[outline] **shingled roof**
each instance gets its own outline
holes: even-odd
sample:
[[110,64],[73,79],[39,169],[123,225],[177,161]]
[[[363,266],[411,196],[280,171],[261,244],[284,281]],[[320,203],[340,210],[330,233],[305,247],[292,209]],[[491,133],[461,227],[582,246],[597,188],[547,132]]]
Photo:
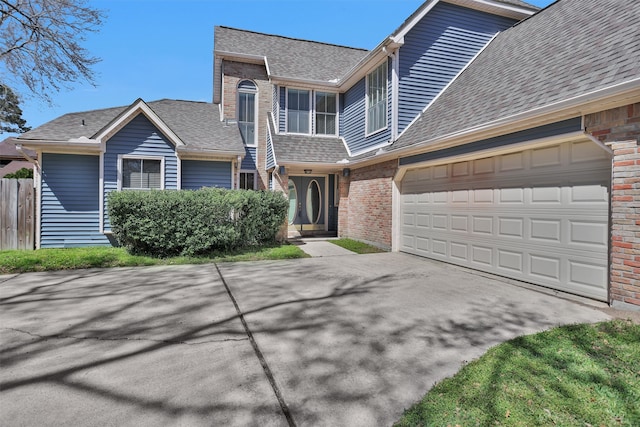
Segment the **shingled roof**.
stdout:
[[475,60],[396,142],[389,150],[395,150],[430,141],[532,110],[640,78],[640,2],[624,0],[561,0],[498,35]]
[[324,137],[315,137],[308,135],[297,135],[275,134],[273,137],[273,145],[275,156],[279,164],[290,163],[336,163],[348,157],[347,151],[343,142],[340,138]]
[[328,82],[338,79],[365,57],[368,52],[367,50],[267,34],[260,33],[220,26],[216,26],[214,31],[215,53],[220,54],[225,53],[257,56],[266,58],[271,75],[280,77]]
[[[234,125],[228,125],[220,121],[217,106],[210,103],[164,99],[147,103],[149,107],[180,139],[186,146],[190,150],[236,151],[240,154],[244,154],[244,148],[238,126]],[[59,141],[63,142],[82,137],[93,138],[126,111],[130,106],[119,107],[66,114],[19,136],[18,141],[27,142],[31,140]]]

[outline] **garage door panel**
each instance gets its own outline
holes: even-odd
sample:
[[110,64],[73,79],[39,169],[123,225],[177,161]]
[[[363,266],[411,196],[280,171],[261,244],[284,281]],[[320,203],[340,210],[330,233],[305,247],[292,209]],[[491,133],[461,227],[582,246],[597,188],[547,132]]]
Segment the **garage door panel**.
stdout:
[[608,224],[604,222],[588,222],[577,220],[575,221],[569,221],[570,239],[570,243],[578,245],[591,245],[602,248],[603,250],[607,250],[608,234]]
[[529,223],[530,225],[530,235],[532,240],[538,240],[546,242],[551,242],[560,244],[562,240],[561,231],[561,220],[549,219],[540,219],[532,218]]
[[[607,300],[607,279],[609,195],[607,184],[610,174],[610,162],[603,150],[589,150],[583,155],[576,151],[582,144],[567,144],[489,158],[419,169],[411,175],[414,179],[410,187],[413,194],[403,194],[408,187],[401,182],[402,233],[401,250],[412,253],[603,300]],[[459,177],[477,178],[481,174],[482,180],[470,179],[462,189]],[[535,178],[535,169],[543,171],[539,180]],[[408,214],[412,220],[404,219]],[[428,176],[429,180],[419,179]]]

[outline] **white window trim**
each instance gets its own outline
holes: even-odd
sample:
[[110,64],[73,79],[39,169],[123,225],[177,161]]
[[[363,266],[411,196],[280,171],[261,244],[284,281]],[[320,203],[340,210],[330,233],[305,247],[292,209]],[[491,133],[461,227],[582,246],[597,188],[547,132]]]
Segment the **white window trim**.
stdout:
[[[129,154],[123,155],[118,155],[117,170],[117,191],[122,191],[122,175],[123,161],[124,159],[145,160],[161,160],[161,185],[160,189],[163,190],[165,189],[165,156],[153,156],[141,155]],[[136,189],[128,188],[127,190],[148,191],[152,189]]]
[[[238,81],[236,88],[236,109],[238,109],[240,104],[239,102],[240,94],[243,93],[250,93],[255,94],[254,101],[254,140],[252,144],[245,144],[246,147],[258,147],[258,129],[259,99],[259,94],[258,87],[255,81],[248,79],[243,79]],[[254,84],[256,90],[240,89],[239,86],[243,81],[248,81]],[[237,112],[238,124],[239,122],[239,115]]]
[[[337,92],[325,91],[320,90],[316,91],[314,89],[312,96],[312,102],[311,106],[313,121],[313,127],[312,131],[314,136],[325,137],[335,137],[339,135],[339,95]],[[331,94],[335,94],[336,104],[336,111],[335,115],[336,121],[334,134],[320,134],[317,132],[317,128],[316,111],[315,107],[316,103],[316,97],[318,93]],[[326,114],[325,112],[321,114]]]
[[[283,111],[283,118],[285,134],[296,135],[308,135],[331,138],[339,137],[340,131],[339,93],[337,92],[322,90],[315,90],[307,88],[291,86],[293,87],[285,87],[285,107]],[[288,100],[289,89],[309,92],[309,100],[310,104],[309,115],[309,132],[305,133],[297,132],[290,132],[288,129],[288,113],[289,109]],[[317,133],[316,109],[315,106],[316,97],[318,92],[322,93],[335,94],[336,110],[335,116],[336,118],[336,130],[334,134],[321,134]],[[280,113],[280,108],[278,108],[278,112]]]
[[[389,99],[389,90],[388,61],[386,57],[384,61],[372,69],[365,77],[365,101],[364,105],[365,123],[365,137],[369,137],[381,132],[389,128],[389,119],[388,115]],[[386,81],[386,87],[387,85],[385,100],[385,126],[375,130],[369,133],[368,130],[368,121],[369,123],[368,114],[369,109],[368,104],[369,80],[369,76],[384,64],[386,64],[386,71],[385,75]]]
[[[254,179],[253,184],[254,182],[253,190],[257,190],[258,182],[258,171],[256,170],[239,169],[239,174],[246,173],[251,173],[254,175]],[[240,178],[238,181],[238,188],[240,188]]]
[[[314,91],[310,89],[297,87],[286,87],[285,96],[285,130],[287,134],[296,135],[312,135],[313,127],[313,115],[314,109],[312,104]],[[305,133],[299,132],[290,132],[288,128],[288,113],[289,109],[288,102],[289,89],[301,91],[305,91],[309,92],[309,106],[310,104],[309,113],[309,122],[308,124],[309,132]]]

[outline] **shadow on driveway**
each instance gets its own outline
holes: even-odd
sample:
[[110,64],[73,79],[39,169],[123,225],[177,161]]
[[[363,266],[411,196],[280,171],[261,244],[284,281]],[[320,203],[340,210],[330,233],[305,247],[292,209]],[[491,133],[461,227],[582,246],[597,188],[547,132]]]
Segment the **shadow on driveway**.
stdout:
[[[0,425],[284,425],[288,424],[215,266],[202,265],[23,274],[0,283],[0,365]],[[465,361],[478,357],[491,346],[521,334],[535,332],[558,324],[603,320],[608,317],[592,308],[476,275],[451,266],[407,255],[386,254],[218,265],[220,271],[230,289],[297,425],[389,425],[438,380],[455,373]]]

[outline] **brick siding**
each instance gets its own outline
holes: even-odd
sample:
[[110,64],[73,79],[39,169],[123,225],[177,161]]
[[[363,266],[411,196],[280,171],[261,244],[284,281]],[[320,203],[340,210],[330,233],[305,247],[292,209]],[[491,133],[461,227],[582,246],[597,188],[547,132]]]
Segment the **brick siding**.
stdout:
[[257,161],[258,185],[258,189],[266,189],[268,185],[268,174],[265,169],[266,159],[266,150],[267,116],[272,109],[272,86],[268,79],[264,65],[252,64],[230,61],[224,61],[223,66],[223,115],[225,119],[237,119],[237,87],[239,82],[246,79],[251,80],[257,85],[258,91],[257,102],[256,133],[258,143],[256,163]]
[[619,303],[640,306],[640,149],[638,145],[640,138],[640,102],[630,105],[585,116],[585,125],[588,132],[613,149],[613,163],[611,197],[611,257],[610,280],[610,297],[614,305]]
[[397,170],[398,162],[396,160],[353,170],[349,179],[341,179],[340,186],[341,198],[339,208],[339,233],[341,237],[347,237],[371,243],[387,249],[391,248],[392,240],[392,200],[393,178]]

